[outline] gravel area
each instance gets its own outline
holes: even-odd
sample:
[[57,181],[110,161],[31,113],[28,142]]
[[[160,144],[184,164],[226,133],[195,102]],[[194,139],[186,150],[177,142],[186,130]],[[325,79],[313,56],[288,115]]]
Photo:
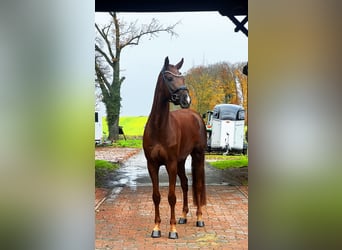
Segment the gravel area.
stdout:
[[121,163],[126,160],[130,157],[139,152],[140,152],[141,149],[137,148],[120,148],[107,146],[105,147],[96,147],[95,150],[95,159],[104,160],[115,163]]

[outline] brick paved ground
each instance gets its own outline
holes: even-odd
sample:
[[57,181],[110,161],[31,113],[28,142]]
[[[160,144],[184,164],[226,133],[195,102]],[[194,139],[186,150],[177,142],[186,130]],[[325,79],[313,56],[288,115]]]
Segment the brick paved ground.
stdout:
[[[213,186],[207,186],[207,204],[203,210],[203,218],[205,222],[205,228],[199,228],[195,227],[196,219],[196,209],[192,204],[191,191],[189,198],[190,211],[188,215],[188,223],[185,225],[177,225],[179,239],[175,240],[168,239],[169,221],[170,214],[167,199],[167,187],[161,187],[160,191],[162,196],[161,207],[162,229],[162,237],[157,239],[150,238],[150,234],[154,224],[154,209],[151,195],[152,187],[148,186],[139,186],[135,188],[127,187],[123,187],[115,188],[112,193],[101,205],[96,212],[96,249],[100,250],[109,249],[195,249],[248,249],[248,187],[244,186],[211,185]],[[181,193],[181,189],[177,186],[176,194],[177,196],[176,215],[180,215],[182,210]]]
[[117,148],[109,146],[105,147],[100,147],[100,146],[95,148],[95,159],[107,160],[107,161],[116,163],[125,161],[125,160],[141,151],[141,149],[137,148]]

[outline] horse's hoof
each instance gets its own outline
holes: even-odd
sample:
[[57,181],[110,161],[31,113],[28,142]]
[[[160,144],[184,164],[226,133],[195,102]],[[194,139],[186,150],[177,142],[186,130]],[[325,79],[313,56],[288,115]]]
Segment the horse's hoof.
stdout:
[[178,239],[178,233],[176,232],[169,232],[169,239]]
[[204,221],[197,221],[196,224],[197,227],[204,227]]
[[179,218],[178,223],[179,224],[186,224],[187,223],[187,219],[185,218]]
[[153,238],[160,238],[161,236],[161,231],[159,230],[153,230],[151,236]]

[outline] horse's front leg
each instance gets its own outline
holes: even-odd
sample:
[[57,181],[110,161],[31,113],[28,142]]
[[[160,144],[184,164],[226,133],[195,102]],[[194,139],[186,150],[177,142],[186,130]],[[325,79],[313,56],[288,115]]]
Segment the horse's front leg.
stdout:
[[153,187],[152,199],[153,199],[155,210],[155,221],[154,219],[155,224],[151,236],[153,238],[157,238],[161,237],[161,232],[160,227],[161,221],[159,207],[161,196],[159,190],[159,175],[158,177],[159,171],[159,166],[154,165],[150,163],[148,163],[148,169],[152,183]]
[[175,212],[176,198],[175,191],[177,172],[177,165],[173,163],[167,166],[167,169],[169,177],[169,186],[168,201],[170,206],[171,214],[170,223],[170,227],[169,238],[172,239],[178,239],[178,234],[176,228],[176,221]]
[[182,216],[179,218],[178,223],[181,224],[186,224],[187,222],[187,213],[189,212],[188,203],[188,179],[185,172],[185,161],[186,160],[182,161],[178,164],[178,175],[180,179],[181,183],[182,190],[183,194],[183,203]]

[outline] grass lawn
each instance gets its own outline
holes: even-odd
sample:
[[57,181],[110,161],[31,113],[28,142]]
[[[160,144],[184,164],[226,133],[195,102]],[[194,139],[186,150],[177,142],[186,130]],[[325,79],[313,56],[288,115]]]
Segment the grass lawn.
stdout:
[[125,135],[132,136],[142,136],[144,131],[145,126],[148,118],[147,116],[139,116],[137,117],[120,117],[119,125],[123,127],[123,132],[124,130]]
[[127,140],[123,139],[120,139],[114,142],[112,146],[115,147],[119,147],[136,148],[142,148],[142,139],[140,138],[127,138]]
[[105,160],[95,160],[95,168],[97,169],[114,170],[118,168],[119,166],[117,164],[111,163]]
[[209,159],[211,165],[216,168],[218,169],[237,168],[244,167],[248,166],[248,157],[245,155],[230,156],[216,155],[206,155],[206,160],[208,161]]
[[[126,136],[132,137],[141,137],[143,134],[146,122],[147,122],[148,117],[146,116],[131,116],[129,117],[120,117],[119,123],[120,124],[118,125],[123,127],[123,131]],[[107,137],[108,135],[108,129],[106,117],[102,117],[102,124],[103,132]]]
[[104,179],[107,178],[108,173],[114,171],[119,168],[119,165],[117,164],[111,163],[107,161],[103,160],[95,160],[95,186],[97,187],[101,187],[101,185]]

